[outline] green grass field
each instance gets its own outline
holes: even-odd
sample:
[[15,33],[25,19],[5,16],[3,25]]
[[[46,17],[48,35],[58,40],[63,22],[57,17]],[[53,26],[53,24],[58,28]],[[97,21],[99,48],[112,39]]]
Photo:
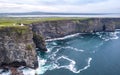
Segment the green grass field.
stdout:
[[50,21],[63,20],[78,20],[79,19],[80,20],[84,20],[88,18],[74,18],[60,17],[51,17],[47,18],[33,17],[21,17],[23,18],[17,17],[3,17],[1,18],[0,19],[0,26],[18,26],[20,24],[30,24],[36,22]]

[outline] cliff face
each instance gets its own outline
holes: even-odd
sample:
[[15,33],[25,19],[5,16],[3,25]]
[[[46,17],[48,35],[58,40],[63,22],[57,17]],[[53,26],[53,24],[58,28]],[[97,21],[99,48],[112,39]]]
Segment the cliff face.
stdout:
[[17,27],[15,26],[11,27],[0,27],[0,68],[3,68],[7,66],[14,67],[25,66],[33,68],[37,68],[38,67],[37,54],[35,49],[36,47],[41,51],[47,51],[45,43],[45,39],[54,38],[62,37],[70,34],[79,33],[86,33],[99,32],[103,31],[108,32],[115,31],[115,29],[120,29],[120,18],[91,18],[93,19],[77,20],[79,19],[69,20],[65,20],[49,21],[33,23],[34,24],[29,25],[30,27],[29,29],[27,26]]
[[5,68],[6,66],[13,67],[26,66],[32,68],[37,68],[38,66],[37,55],[35,50],[35,46],[32,39],[33,37],[32,31],[27,27],[1,27],[0,30],[0,68]]
[[54,38],[62,37],[69,34],[78,33],[86,33],[99,32],[103,31],[108,32],[115,31],[115,29],[119,29],[120,27],[120,18],[90,18],[92,19],[78,20],[62,20],[54,21],[50,21],[35,23],[32,24],[32,28],[33,32],[34,32],[39,35],[43,36],[45,39]]

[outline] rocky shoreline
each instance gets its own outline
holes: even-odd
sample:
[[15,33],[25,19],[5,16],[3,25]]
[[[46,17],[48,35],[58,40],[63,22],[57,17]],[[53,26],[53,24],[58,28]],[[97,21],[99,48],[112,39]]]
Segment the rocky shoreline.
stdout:
[[67,35],[78,33],[91,33],[104,31],[105,32],[114,32],[116,28],[117,29],[120,29],[120,18],[88,18],[90,19],[80,20],[63,20],[51,21],[39,22],[33,23],[29,25],[21,27],[1,27],[0,30],[0,66],[1,69],[10,69],[12,73],[12,75],[22,75],[22,73],[18,73],[16,69],[17,68],[23,66],[24,66],[35,69],[38,68],[37,54],[36,49],[36,47],[38,51],[47,51],[46,44],[45,45],[45,40],[54,38],[63,37]]

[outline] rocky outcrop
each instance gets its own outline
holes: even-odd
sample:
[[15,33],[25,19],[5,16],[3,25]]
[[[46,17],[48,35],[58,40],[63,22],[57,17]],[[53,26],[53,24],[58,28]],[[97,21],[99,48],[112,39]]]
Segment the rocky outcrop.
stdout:
[[36,50],[44,52],[47,51],[46,44],[45,45],[45,40],[41,35],[34,33],[33,34],[33,40],[36,46],[36,48],[39,48]]
[[37,55],[35,49],[35,45],[32,39],[33,37],[32,31],[27,27],[26,26],[18,27],[20,26],[16,26],[14,27],[0,27],[0,68],[13,67],[26,66],[31,68],[35,68],[34,69],[38,67]]
[[80,19],[66,20],[64,20],[50,21],[40,22],[34,23],[32,24],[32,28],[33,32],[44,37],[46,39],[55,38],[62,37],[66,35],[77,33],[86,33],[101,32],[101,31],[110,32],[115,31],[115,29],[119,29],[120,27],[120,18],[88,18],[84,19]]

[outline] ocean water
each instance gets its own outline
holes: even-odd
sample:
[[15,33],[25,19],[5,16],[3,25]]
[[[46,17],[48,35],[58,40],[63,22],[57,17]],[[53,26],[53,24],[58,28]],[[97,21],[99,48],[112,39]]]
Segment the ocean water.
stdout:
[[50,69],[46,71],[43,75],[62,75],[60,74],[67,75],[120,75],[120,59],[119,61],[120,53],[120,33],[119,33],[120,31],[115,31],[117,32],[109,32],[103,33],[105,32],[101,32],[94,34],[81,34],[70,38],[66,38],[64,39],[51,41],[47,42],[47,47],[49,50],[46,56],[47,57],[47,61],[46,64],[50,64],[52,66],[47,69]]
[[[62,38],[61,38],[46,40],[47,47],[48,51],[46,53],[40,52],[38,52],[39,68],[35,70],[34,70],[27,68],[20,68],[17,70],[22,70],[25,75],[34,75],[35,73],[39,75],[120,75],[120,59],[119,61],[120,55],[120,30],[116,30],[115,32],[101,32],[90,34],[82,34],[78,33],[73,35],[66,36]],[[3,75],[9,75],[10,73],[9,71],[2,74]]]

